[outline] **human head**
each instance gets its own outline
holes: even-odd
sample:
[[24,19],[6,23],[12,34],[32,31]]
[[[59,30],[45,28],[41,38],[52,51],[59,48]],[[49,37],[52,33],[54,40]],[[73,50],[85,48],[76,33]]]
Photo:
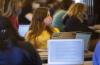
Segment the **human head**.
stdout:
[[33,34],[37,34],[38,35],[39,34],[51,23],[52,19],[50,16],[49,9],[45,7],[39,7],[41,8],[37,8],[34,12],[33,15],[34,15],[32,19],[30,30],[31,28],[33,32]]
[[19,14],[20,11],[23,3],[25,1],[23,0],[0,0],[0,15],[7,16],[15,15]]
[[81,3],[75,3],[71,5],[68,10],[66,14],[70,16],[74,16],[83,15],[86,13],[87,9],[85,5]]
[[10,39],[9,40],[13,41],[17,41],[19,38],[18,32],[15,30],[10,22],[10,20],[4,16],[0,16],[0,44],[2,40],[3,41]]

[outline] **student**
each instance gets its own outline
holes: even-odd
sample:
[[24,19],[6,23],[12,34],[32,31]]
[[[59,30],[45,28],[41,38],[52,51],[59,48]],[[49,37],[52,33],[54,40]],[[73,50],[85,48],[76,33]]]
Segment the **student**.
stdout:
[[8,17],[10,19],[11,23],[16,30],[18,30],[18,17],[21,12],[22,7],[24,0],[0,0],[0,15]]
[[47,40],[49,40],[54,32],[58,32],[60,31],[56,28],[51,27],[50,25],[52,21],[52,19],[49,12],[48,8],[44,7],[39,7],[41,8],[37,8],[33,14],[34,14],[33,19],[32,17],[32,21],[30,25],[30,30],[26,33],[25,40],[31,42],[29,43],[33,43],[31,44],[38,49],[47,49]]
[[96,46],[95,49],[93,56],[93,65],[100,65],[100,41],[99,41]]
[[86,13],[87,9],[87,8],[84,4],[80,3],[74,3],[76,4],[72,4],[69,8],[64,17],[63,22],[64,26],[63,31],[69,32],[73,31],[74,32],[78,32],[76,31],[81,32],[91,32],[92,33],[92,37],[90,38],[95,39],[99,37],[99,34],[95,32],[95,29],[94,28],[90,28],[87,23],[87,21],[88,17]]
[[86,13],[87,9],[85,5],[81,3],[74,3],[76,4],[72,4],[69,8],[64,16],[64,18],[63,22],[65,27],[64,26],[64,31],[76,31],[87,32],[91,32],[92,30],[88,28],[87,23],[86,25],[87,21],[87,17]]
[[24,39],[19,36],[17,31],[15,30],[11,24],[9,19],[3,16],[0,16],[0,65],[42,65],[42,63],[39,56],[36,51],[30,43],[24,41]]
[[[22,7],[22,11],[21,14],[18,16],[18,19],[19,19],[19,24],[29,24],[30,23],[30,16],[33,11],[33,9],[32,9],[32,4],[34,0],[24,0],[23,7]],[[29,18],[27,19],[27,17]],[[28,16],[29,16],[29,17]]]
[[56,5],[58,7],[55,12],[53,16],[52,26],[57,27],[59,29],[61,30],[59,31],[62,31],[64,26],[62,22],[63,20],[63,16],[65,15],[66,11],[73,2],[71,0],[67,0],[66,2],[66,0],[62,0],[61,2]]

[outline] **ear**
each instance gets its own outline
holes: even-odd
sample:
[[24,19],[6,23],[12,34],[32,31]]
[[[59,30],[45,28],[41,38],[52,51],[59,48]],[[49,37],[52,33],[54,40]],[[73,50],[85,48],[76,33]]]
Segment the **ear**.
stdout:
[[51,16],[47,16],[44,20],[44,22],[46,26],[50,25],[52,22],[52,17]]

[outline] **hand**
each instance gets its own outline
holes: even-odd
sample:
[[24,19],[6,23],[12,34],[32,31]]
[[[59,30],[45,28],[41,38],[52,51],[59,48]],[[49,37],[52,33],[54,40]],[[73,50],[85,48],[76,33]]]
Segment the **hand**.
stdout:
[[95,30],[95,28],[96,27],[92,26],[87,27],[93,30]]
[[47,16],[44,20],[44,22],[46,26],[50,25],[52,22],[52,17],[51,16]]

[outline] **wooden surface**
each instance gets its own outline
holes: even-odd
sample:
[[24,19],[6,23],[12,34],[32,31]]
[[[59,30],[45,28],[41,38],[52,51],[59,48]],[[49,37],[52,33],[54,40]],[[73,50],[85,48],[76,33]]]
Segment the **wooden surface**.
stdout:
[[[48,58],[48,52],[46,51],[42,51],[44,52],[39,52],[39,54],[42,60],[47,60]],[[89,52],[85,52],[84,57],[85,58],[91,58],[93,54],[93,52],[87,51]]]
[[[85,61],[83,65],[93,65],[92,62],[93,61]],[[47,64],[42,64],[45,65],[49,65]]]

